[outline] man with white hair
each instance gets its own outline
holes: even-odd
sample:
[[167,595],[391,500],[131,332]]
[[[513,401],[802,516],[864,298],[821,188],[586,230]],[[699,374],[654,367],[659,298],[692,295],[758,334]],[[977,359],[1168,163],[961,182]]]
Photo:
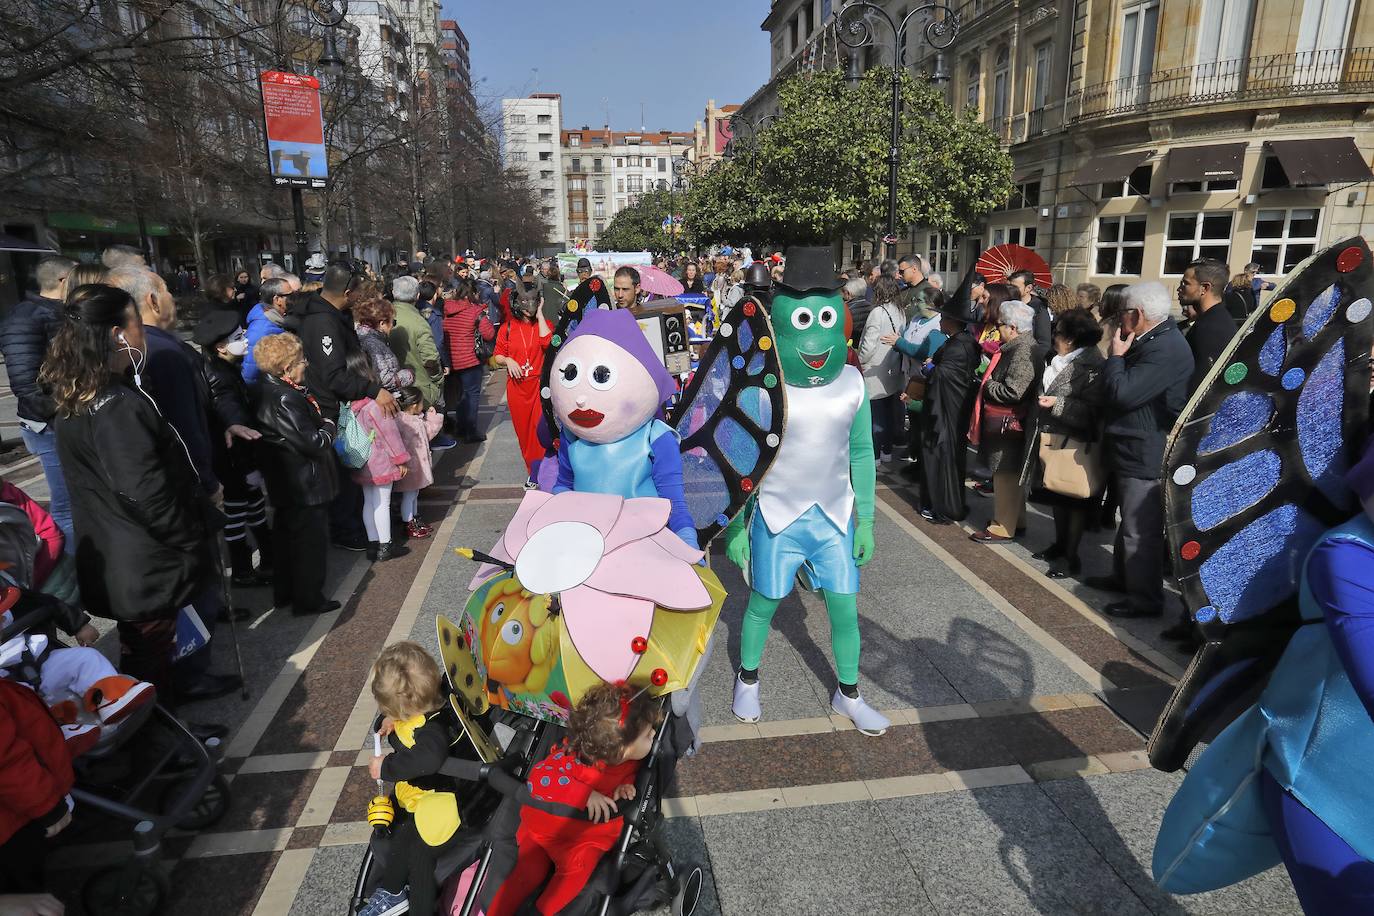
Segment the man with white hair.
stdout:
[[144,252],[132,246],[120,244],[114,244],[106,248],[102,254],[102,264],[106,269],[111,270],[127,267],[136,267],[147,268],[147,264]]
[[395,320],[387,342],[400,363],[414,372],[415,385],[420,391],[427,407],[438,404],[443,374],[436,342],[428,323],[418,310],[416,303],[418,296],[419,281],[411,275],[400,275],[392,281],[391,300],[395,309]]
[[869,294],[869,285],[864,278],[855,278],[847,281],[841,289],[841,296],[851,316],[852,326],[850,337],[851,348],[856,348],[861,339],[866,320],[873,307]]
[[1136,284],[1126,291],[1118,335],[1110,341],[1109,356],[1102,373],[1102,393],[1107,451],[1118,492],[1122,519],[1114,545],[1114,576],[1088,578],[1084,583],[1100,589],[1124,593],[1125,597],[1104,607],[1105,613],[1116,618],[1157,617],[1163,613],[1164,525],[1161,483],[1164,447],[1173,424],[1187,402],[1194,359],[1187,342],[1170,315],[1171,295],[1160,282]]
[[260,270],[260,285],[270,279],[282,279],[288,283],[287,294],[300,291],[302,283],[298,276],[288,271],[282,266],[274,262],[266,262]]

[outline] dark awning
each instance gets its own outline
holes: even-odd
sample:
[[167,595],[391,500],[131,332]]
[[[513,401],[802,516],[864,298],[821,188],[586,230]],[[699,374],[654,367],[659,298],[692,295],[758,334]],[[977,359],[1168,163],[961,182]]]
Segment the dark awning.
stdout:
[[1027,167],[1019,171],[1014,171],[1013,181],[1018,184],[1028,182],[1032,180],[1039,179],[1043,173],[1043,167],[1037,166],[1035,167]]
[[1072,187],[1119,181],[1123,181],[1155,151],[1147,150],[1127,154],[1103,155],[1090,159],[1080,168],[1069,183]]
[[1168,153],[1165,168],[1165,182],[1186,182],[1216,180],[1238,180],[1242,174],[1246,142],[1232,143],[1171,149]]
[[19,252],[36,254],[57,253],[52,248],[6,234],[0,233],[0,252]]
[[1318,185],[1343,182],[1361,182],[1374,180],[1369,164],[1360,152],[1352,137],[1275,141],[1268,141],[1268,146],[1279,160],[1291,185]]

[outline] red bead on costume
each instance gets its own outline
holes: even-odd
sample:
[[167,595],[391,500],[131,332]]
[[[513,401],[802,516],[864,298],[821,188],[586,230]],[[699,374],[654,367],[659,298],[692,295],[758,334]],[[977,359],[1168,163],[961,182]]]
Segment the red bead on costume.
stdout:
[[632,651],[638,655],[642,655],[647,651],[648,645],[647,639],[641,636],[637,636],[632,639],[631,644]]
[[1201,548],[1200,544],[1196,541],[1187,541],[1180,549],[1180,556],[1185,560],[1190,561],[1196,558],[1200,554]]
[[1343,272],[1349,272],[1354,270],[1360,266],[1364,259],[1363,252],[1357,247],[1350,247],[1341,252],[1337,259],[1336,266],[1338,271]]
[[667,672],[661,668],[656,668],[651,674],[651,681],[654,686],[660,687],[666,684],[668,679]]
[[751,301],[746,301],[743,306],[743,311],[746,316],[751,317],[756,313],[756,305]]
[[600,280],[597,278],[592,278],[589,282],[589,289],[595,292],[600,291],[602,285]]
[[746,477],[741,480],[740,486],[743,493],[750,493],[754,486],[753,482],[750,478]]

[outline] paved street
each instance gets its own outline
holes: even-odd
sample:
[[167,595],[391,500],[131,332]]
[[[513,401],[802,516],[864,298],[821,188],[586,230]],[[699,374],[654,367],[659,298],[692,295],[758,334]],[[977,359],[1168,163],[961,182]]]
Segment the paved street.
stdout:
[[[825,610],[813,596],[789,598],[780,609],[761,669],[765,721],[741,726],[729,713],[731,670],[746,591],[734,567],[715,562],[730,593],[703,684],[707,745],[683,766],[667,829],[677,857],[707,870],[703,913],[857,914],[1298,914],[1286,875],[1276,870],[1219,893],[1180,899],[1158,892],[1148,874],[1154,832],[1179,778],[1147,768],[1141,735],[1116,713],[1150,716],[1187,660],[1152,640],[1159,623],[1109,625],[1091,609],[1103,597],[1080,587],[1071,592],[1044,578],[1028,551],[1044,544],[1050,520],[1034,506],[1027,546],[979,547],[958,528],[928,526],[915,512],[913,493],[891,465],[880,474],[876,559],[865,570],[861,601],[864,695],[897,723],[883,738],[865,738],[827,715],[833,685]],[[234,797],[229,814],[211,830],[167,843],[173,897],[169,913],[343,915],[367,836],[369,725],[375,711],[364,680],[373,656],[388,641],[407,637],[434,646],[433,616],[460,609],[473,568],[447,548],[490,545],[516,507],[523,475],[497,376],[487,384],[489,442],[447,452],[420,507],[437,530],[403,558],[370,568],[358,554],[331,554],[330,586],[345,608],[314,620],[265,615],[266,591],[245,594],[255,618],[239,628],[253,694],[192,708],[192,719],[231,723],[227,765]],[[58,856],[60,887],[74,888],[83,875],[128,853],[118,831],[87,823]],[[1087,573],[1105,572],[1109,557],[1098,536],[1087,556]],[[971,496],[979,528],[992,502]],[[222,668],[232,663],[227,638],[217,639]]]

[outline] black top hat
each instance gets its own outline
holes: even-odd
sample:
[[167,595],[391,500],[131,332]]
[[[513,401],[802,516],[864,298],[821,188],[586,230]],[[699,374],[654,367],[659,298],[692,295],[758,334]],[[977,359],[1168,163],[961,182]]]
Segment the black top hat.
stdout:
[[975,266],[967,272],[960,285],[954,292],[946,296],[944,306],[936,311],[941,316],[968,323],[972,323],[978,320],[971,298],[973,285],[984,281],[979,279],[982,275],[978,273]]
[[832,249],[828,246],[794,246],[787,250],[783,276],[778,285],[796,292],[815,290],[833,291],[839,289],[844,283],[836,277]]
[[196,325],[192,334],[193,341],[202,346],[211,346],[224,340],[234,333],[241,325],[239,313],[231,309],[215,309],[207,313]]

